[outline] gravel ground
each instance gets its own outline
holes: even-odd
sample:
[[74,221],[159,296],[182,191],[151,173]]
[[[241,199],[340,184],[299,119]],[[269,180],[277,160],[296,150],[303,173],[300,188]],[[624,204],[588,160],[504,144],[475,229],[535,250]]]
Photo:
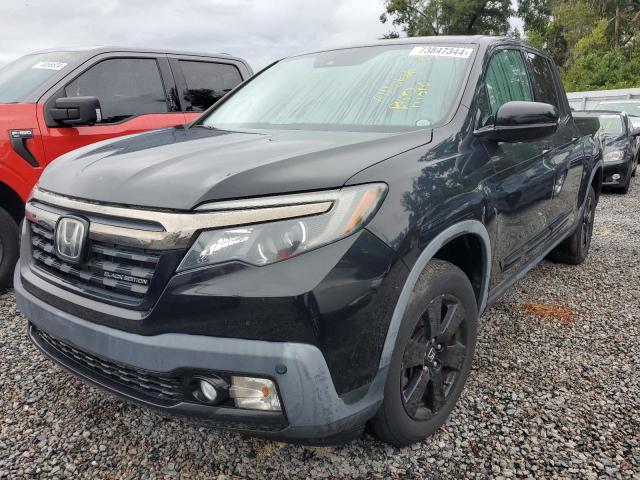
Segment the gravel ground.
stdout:
[[462,398],[446,425],[433,437],[415,446],[398,450],[367,437],[340,448],[312,448],[288,445],[205,429],[186,420],[165,418],[85,385],[43,358],[25,338],[25,319],[18,313],[11,291],[0,291],[0,478],[66,477],[79,478],[122,478],[351,477],[576,477],[592,478],[601,477],[640,478],[640,181],[627,196],[604,195],[598,209],[591,254],[584,266],[572,267],[543,262],[483,316],[474,368]]

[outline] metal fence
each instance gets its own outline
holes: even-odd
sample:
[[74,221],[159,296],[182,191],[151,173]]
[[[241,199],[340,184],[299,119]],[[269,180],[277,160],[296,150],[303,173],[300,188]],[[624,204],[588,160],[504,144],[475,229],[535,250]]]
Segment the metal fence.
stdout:
[[567,93],[567,97],[570,105],[574,110],[585,110],[592,109],[599,102],[613,100],[629,100],[631,99],[640,100],[640,88],[630,88],[626,89],[619,89],[594,91],[572,92]]

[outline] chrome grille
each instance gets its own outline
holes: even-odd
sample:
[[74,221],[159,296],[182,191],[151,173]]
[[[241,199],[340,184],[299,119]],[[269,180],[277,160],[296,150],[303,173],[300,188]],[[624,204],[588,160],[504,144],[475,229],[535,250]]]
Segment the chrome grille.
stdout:
[[182,401],[184,397],[182,382],[181,378],[163,375],[106,360],[78,349],[67,343],[53,337],[41,330],[37,330],[37,335],[51,347],[63,355],[89,370],[94,374],[126,386],[140,394],[152,398],[175,402]]
[[54,250],[54,232],[50,227],[30,222],[33,265],[47,273],[91,294],[130,305],[139,305],[145,298],[160,258],[160,254],[132,247],[124,247],[91,240],[87,257],[81,265],[73,265],[58,258]]

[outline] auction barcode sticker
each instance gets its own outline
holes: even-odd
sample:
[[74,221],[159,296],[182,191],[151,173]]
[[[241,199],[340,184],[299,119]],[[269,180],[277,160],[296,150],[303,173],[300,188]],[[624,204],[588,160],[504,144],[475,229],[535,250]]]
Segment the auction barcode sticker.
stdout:
[[446,57],[469,58],[473,50],[472,48],[456,47],[430,46],[417,46],[413,48],[409,54],[411,56],[433,56]]
[[67,63],[61,62],[42,61],[37,63],[31,68],[36,69],[61,70],[62,69],[67,65]]

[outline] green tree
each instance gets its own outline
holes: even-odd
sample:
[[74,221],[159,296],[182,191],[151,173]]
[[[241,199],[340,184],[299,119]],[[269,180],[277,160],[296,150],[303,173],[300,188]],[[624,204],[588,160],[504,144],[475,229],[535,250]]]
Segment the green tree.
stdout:
[[[567,91],[632,87],[640,86],[640,0],[524,0],[519,4],[518,13],[524,20],[526,41],[540,48],[546,49],[560,68]],[[542,2],[546,10],[542,13],[536,9]]]
[[518,3],[517,14],[523,21],[525,31],[535,34],[540,34],[545,31],[545,29],[551,19],[552,0],[520,0]]
[[636,87],[640,86],[640,57],[637,46],[621,45],[611,39],[608,32],[610,25],[608,19],[601,19],[593,30],[578,41],[571,53],[571,62],[563,73],[563,80],[567,91],[593,90],[604,89]]
[[[400,27],[407,36],[449,35],[479,34],[506,35],[509,31],[509,18],[512,13],[510,0],[385,0],[385,11],[380,18],[382,23],[390,22],[395,26]],[[391,32],[388,37],[398,37],[398,32]]]

